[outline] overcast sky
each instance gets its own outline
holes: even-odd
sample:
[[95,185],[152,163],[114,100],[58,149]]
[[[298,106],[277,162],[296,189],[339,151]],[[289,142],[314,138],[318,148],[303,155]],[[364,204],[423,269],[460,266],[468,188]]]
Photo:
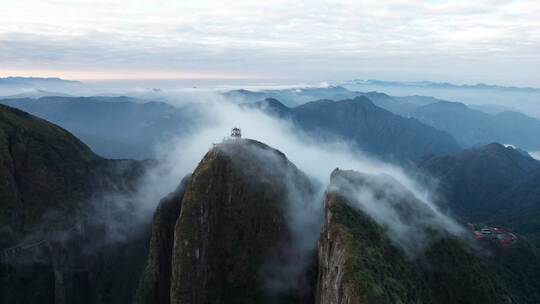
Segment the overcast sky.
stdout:
[[390,80],[428,80],[470,83],[482,82],[523,86],[540,86],[540,1],[481,0],[451,1],[382,0],[288,1],[275,0],[253,1],[185,0],[181,1],[103,0],[0,0],[0,76],[14,75],[56,76],[74,79],[177,78],[246,78],[313,81],[374,78]]

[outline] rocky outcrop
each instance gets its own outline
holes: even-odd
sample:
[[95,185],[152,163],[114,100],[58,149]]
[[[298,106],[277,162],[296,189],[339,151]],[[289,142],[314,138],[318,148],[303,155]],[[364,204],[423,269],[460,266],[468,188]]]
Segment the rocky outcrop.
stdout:
[[327,211],[325,224],[325,228],[321,234],[319,249],[319,266],[317,292],[317,296],[316,303],[333,303],[338,304],[345,303],[349,304],[356,303],[360,303],[358,296],[352,285],[346,278],[346,262],[348,261],[350,253],[343,238],[343,234],[338,226],[333,221],[331,211]]
[[182,199],[182,209],[175,228],[171,285],[171,303],[263,303],[271,299],[278,302],[309,298],[309,289],[304,289],[299,295],[297,286],[303,277],[291,272],[289,282],[283,280],[271,281],[283,271],[287,271],[292,237],[288,221],[288,206],[292,189],[300,196],[309,195],[311,190],[310,181],[281,153],[255,141],[238,139],[226,141],[208,152],[196,169]]
[[[316,303],[323,304],[335,303],[342,304],[383,303],[423,303],[416,292],[422,288],[409,281],[414,278],[402,279],[408,274],[414,274],[403,253],[393,246],[376,224],[348,205],[343,197],[333,194],[327,194],[325,202],[325,225],[322,232],[319,247],[319,267]],[[415,300],[415,302],[407,302],[403,299]]]
[[[341,179],[347,179],[359,187],[371,187],[363,179],[369,176],[338,170],[333,172],[331,184],[325,198],[325,222],[321,235],[319,246],[319,268],[316,303],[508,303],[527,303],[528,300],[511,302],[526,294],[511,287],[516,278],[506,272],[500,271],[501,261],[476,253],[462,241],[449,235],[440,235],[431,240],[426,240],[428,246],[423,251],[413,254],[408,254],[389,237],[387,226],[380,224],[361,210],[348,188],[335,183]],[[378,192],[378,196],[384,196],[383,192]],[[399,205],[407,206],[410,202]],[[356,199],[367,199],[360,197]]]
[[187,176],[173,193],[161,200],[154,214],[152,228],[152,234],[150,242],[148,258],[137,292],[134,303],[140,304],[147,303],[156,303],[165,304],[170,303],[170,289],[174,235],[174,228],[181,209],[181,203],[186,186],[189,182],[191,176]]

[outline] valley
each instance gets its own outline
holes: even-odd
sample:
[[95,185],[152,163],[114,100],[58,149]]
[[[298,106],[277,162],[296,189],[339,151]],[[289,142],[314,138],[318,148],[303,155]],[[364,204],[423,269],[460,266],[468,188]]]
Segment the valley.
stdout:
[[[287,151],[279,151],[259,141],[242,137],[242,132],[227,138],[227,122],[205,119],[216,115],[211,103],[187,104],[181,107],[128,98],[101,98],[46,97],[4,100],[0,101],[51,119],[60,126],[8,106],[0,106],[3,180],[1,222],[3,267],[0,273],[0,288],[3,302],[92,303],[363,303],[534,303],[540,299],[537,283],[540,267],[537,191],[540,162],[517,147],[493,143],[467,148],[452,134],[377,106],[383,95],[372,93],[342,100],[315,100],[292,108],[270,97],[251,102],[233,102],[215,107],[234,114],[238,121],[257,119],[260,129],[275,130],[258,136],[287,147],[289,141],[318,142],[303,152],[324,154],[334,172],[309,169],[310,160],[291,150],[300,167],[288,160]],[[133,153],[119,151],[121,159],[107,159],[92,152],[97,142],[88,140],[92,149],[64,129],[85,131],[90,125],[83,120],[100,120],[92,135],[110,139],[130,127],[135,139],[149,133],[146,148],[151,148],[154,140],[174,134],[181,138],[176,145],[188,145],[191,134],[216,130],[222,138],[193,150],[177,147],[170,151],[185,151],[172,159],[129,160]],[[179,186],[167,190],[171,194],[142,194],[164,178]],[[332,154],[336,142],[350,142],[351,155]],[[193,163],[176,168],[171,161],[179,157]],[[341,166],[350,156],[349,164],[359,172]],[[411,99],[392,99],[393,103],[408,103]],[[335,96],[321,88],[327,97]],[[22,292],[33,287],[33,293]]]

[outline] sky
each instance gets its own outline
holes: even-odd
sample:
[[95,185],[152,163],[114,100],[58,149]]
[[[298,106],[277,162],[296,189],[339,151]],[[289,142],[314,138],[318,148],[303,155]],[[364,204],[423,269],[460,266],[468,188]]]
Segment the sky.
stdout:
[[480,82],[521,86],[540,86],[540,0],[498,0],[452,1],[382,0],[285,1],[281,0],[243,1],[185,0],[181,1],[103,0],[0,0],[0,76],[54,76],[73,79],[258,79],[270,81],[287,80],[318,81],[351,79],[426,80],[471,83]]

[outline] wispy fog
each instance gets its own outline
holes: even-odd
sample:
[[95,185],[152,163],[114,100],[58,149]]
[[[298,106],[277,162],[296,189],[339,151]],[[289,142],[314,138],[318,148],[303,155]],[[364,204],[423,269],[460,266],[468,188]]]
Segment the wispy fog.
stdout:
[[404,187],[391,176],[384,174],[373,175],[347,171],[335,171],[329,190],[334,191],[347,198],[347,202],[352,207],[360,210],[384,228],[393,243],[403,249],[409,256],[413,256],[423,251],[428,244],[440,237],[445,237],[449,235],[459,236],[464,232],[463,228],[447,216],[443,214],[428,200],[421,200]]
[[[367,174],[378,175],[382,174],[392,177],[417,199],[429,206],[433,210],[437,210],[431,203],[431,194],[429,190],[422,187],[402,169],[396,166],[387,164],[354,149],[346,142],[338,141],[321,143],[314,140],[296,130],[290,122],[271,117],[259,111],[241,108],[236,105],[225,100],[221,95],[207,92],[202,95],[200,102],[206,103],[207,113],[201,119],[201,127],[184,137],[175,138],[168,142],[164,143],[157,148],[157,153],[162,161],[156,170],[149,172],[147,177],[142,181],[137,198],[137,209],[142,218],[153,211],[159,199],[174,189],[185,175],[192,172],[205,153],[212,147],[212,143],[218,143],[228,136],[231,127],[236,126],[242,129],[243,137],[257,140],[283,152],[296,166],[319,184],[323,190],[329,183],[330,173],[336,168],[355,170]],[[322,213],[322,196],[311,202],[318,211],[312,214],[316,215]],[[316,229],[305,233],[315,235],[320,232]],[[389,220],[383,223],[391,226],[393,221]]]

